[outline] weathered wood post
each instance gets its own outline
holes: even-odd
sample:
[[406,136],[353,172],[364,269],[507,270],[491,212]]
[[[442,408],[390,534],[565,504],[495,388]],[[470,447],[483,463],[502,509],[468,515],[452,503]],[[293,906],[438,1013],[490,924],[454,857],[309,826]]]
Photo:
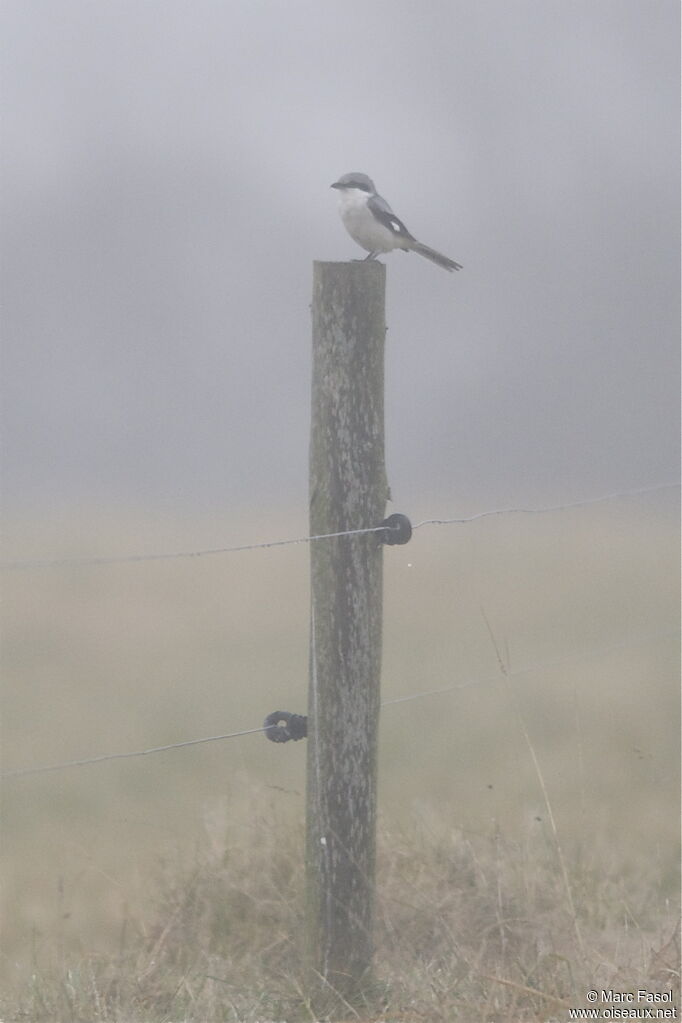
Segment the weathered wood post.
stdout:
[[[378,720],[379,716],[382,613],[382,547],[377,533],[323,540],[311,545],[311,618],[307,769],[307,937],[310,999],[319,1015],[361,1001],[369,983],[373,950]],[[310,531],[312,536],[380,525],[384,517],[388,490],[384,462],[384,390],[385,266],[372,262],[314,263],[312,316],[313,328],[312,407],[310,453]]]

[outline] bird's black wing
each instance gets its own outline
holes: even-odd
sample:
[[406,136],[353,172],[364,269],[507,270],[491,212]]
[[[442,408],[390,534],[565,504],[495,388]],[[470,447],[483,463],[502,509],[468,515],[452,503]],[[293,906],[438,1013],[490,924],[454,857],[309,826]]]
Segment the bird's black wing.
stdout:
[[389,205],[381,196],[374,194],[367,201],[368,207],[376,218],[396,236],[412,241],[415,240],[402,221],[394,214]]

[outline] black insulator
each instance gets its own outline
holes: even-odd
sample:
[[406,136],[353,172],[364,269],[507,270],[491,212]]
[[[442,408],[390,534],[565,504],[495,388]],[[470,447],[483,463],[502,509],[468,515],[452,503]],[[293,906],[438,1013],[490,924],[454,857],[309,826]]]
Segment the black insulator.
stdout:
[[297,741],[307,736],[307,716],[283,711],[277,711],[268,715],[264,722],[265,735],[270,741],[281,743],[291,740]]
[[399,513],[394,513],[384,520],[381,524],[386,530],[381,534],[382,542],[388,545],[402,545],[407,543],[410,539],[412,535],[412,526],[408,517]]

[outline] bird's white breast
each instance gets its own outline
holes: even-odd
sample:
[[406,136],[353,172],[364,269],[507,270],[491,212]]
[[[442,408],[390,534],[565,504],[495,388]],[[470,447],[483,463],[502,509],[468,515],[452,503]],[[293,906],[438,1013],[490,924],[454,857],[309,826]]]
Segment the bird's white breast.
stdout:
[[390,230],[377,221],[367,206],[368,194],[360,189],[343,189],[338,192],[338,205],[340,214],[347,231],[356,242],[368,252],[387,252],[397,247],[402,247],[399,239],[394,236]]

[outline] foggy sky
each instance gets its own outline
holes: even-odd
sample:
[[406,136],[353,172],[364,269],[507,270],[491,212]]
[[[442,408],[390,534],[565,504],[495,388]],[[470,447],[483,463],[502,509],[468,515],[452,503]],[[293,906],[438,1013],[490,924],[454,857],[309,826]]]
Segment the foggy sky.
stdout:
[[3,4],[3,325],[4,501],[7,508],[40,509],[48,502],[133,503],[169,508],[306,502],[309,411],[311,261],[362,256],[339,222],[331,182],[349,170],[365,171],[418,238],[465,265],[453,276],[412,254],[388,254],[387,465],[396,509],[416,514],[456,513],[491,502],[568,499],[672,481],[677,477],[679,217],[678,3],[674,0],[380,0],[235,2],[8,0]]

